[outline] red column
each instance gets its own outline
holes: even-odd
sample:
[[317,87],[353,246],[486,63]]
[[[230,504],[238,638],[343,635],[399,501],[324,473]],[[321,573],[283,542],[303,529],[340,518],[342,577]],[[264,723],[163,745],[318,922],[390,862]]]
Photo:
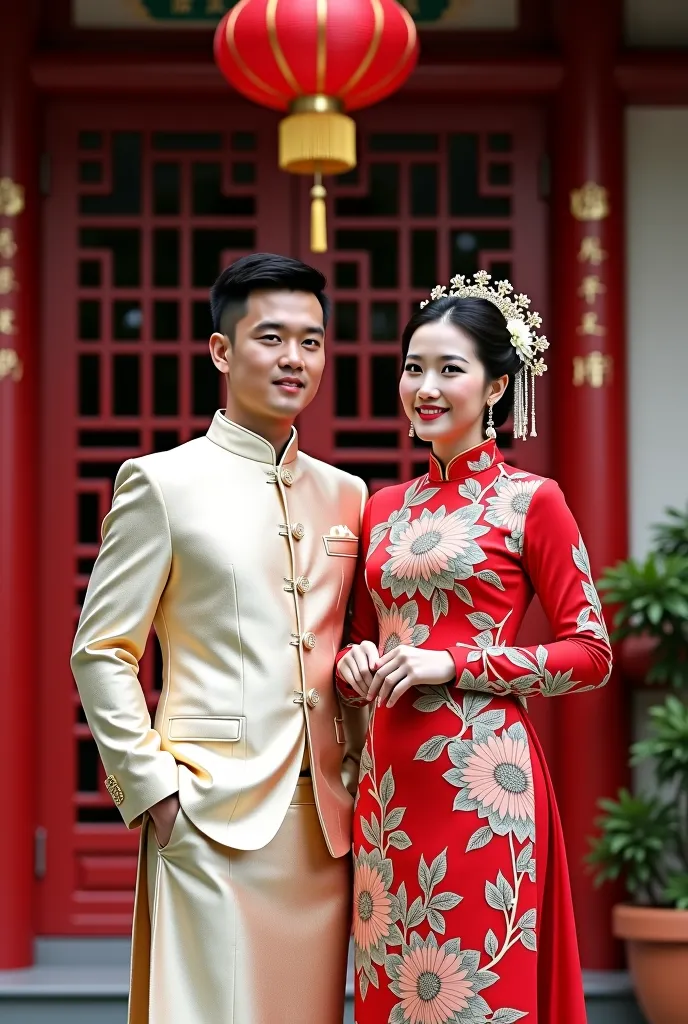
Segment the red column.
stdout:
[[0,970],[28,966],[32,961],[33,907],[34,766],[36,758],[35,695],[36,597],[35,586],[37,445],[36,440],[38,354],[37,349],[38,269],[37,253],[36,124],[28,71],[34,32],[33,4],[0,0],[0,247],[0,709],[4,725],[2,747],[5,771],[0,793],[0,820],[2,827],[0,851]]
[[[624,309],[624,186],[623,107],[612,78],[621,34],[621,3],[617,0],[559,0],[552,6],[559,19],[559,33],[566,74],[554,113],[553,269],[554,321],[551,333],[554,407],[553,419],[555,472],[579,523],[591,557],[593,576],[627,554],[626,384]],[[628,701],[615,675],[605,689],[580,698],[562,699],[557,708],[559,791],[583,964],[585,968],[607,969],[619,966],[619,951],[610,933],[610,909],[620,894],[608,888],[597,891],[583,862],[599,796],[612,795],[627,779]]]

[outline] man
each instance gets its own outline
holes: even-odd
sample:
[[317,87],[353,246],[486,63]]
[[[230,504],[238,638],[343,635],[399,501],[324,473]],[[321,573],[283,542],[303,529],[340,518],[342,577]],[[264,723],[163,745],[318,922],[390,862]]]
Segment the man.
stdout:
[[[350,902],[350,821],[363,721],[350,720],[348,736],[333,685],[333,660],[338,649],[355,565],[365,488],[360,480],[300,453],[293,421],[315,396],[323,373],[328,305],[321,273],[293,259],[260,253],[239,260],[222,273],[210,293],[214,327],[209,353],[227,383],[227,409],[216,414],[207,435],[170,451],[128,461],[117,475],[113,505],[103,524],[103,544],[92,575],[74,646],[72,665],[87,717],[107,771],[106,786],[130,828],[143,824],[135,916],[130,1023],[144,1024],[342,1024]],[[136,672],[152,624],[163,651],[163,686],[153,729]]]

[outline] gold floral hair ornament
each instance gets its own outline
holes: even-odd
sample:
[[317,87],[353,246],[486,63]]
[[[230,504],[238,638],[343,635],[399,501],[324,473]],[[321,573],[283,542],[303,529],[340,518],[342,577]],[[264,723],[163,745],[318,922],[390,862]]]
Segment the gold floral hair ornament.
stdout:
[[431,293],[431,298],[420,303],[421,308],[425,307],[429,302],[448,297],[485,299],[497,307],[504,317],[514,347],[523,365],[514,378],[514,438],[525,440],[528,436],[528,427],[530,418],[530,437],[537,437],[535,410],[535,379],[543,374],[548,369],[541,354],[550,346],[545,336],[539,336],[534,332],[543,324],[539,314],[529,310],[530,300],[525,294],[512,295],[513,287],[508,280],[498,281],[495,286],[490,286],[491,275],[481,270],[473,275],[473,282],[462,274],[452,278],[448,292],[446,286],[436,286]]

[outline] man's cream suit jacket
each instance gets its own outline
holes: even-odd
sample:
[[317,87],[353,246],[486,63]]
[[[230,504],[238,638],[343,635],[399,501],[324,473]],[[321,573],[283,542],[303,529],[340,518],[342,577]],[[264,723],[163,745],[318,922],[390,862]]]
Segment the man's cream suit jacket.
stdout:
[[[366,489],[361,480],[299,452],[296,431],[278,464],[272,445],[217,413],[207,435],[169,451],[131,460],[119,470],[112,509],[104,519],[102,547],[93,571],[74,644],[72,666],[85,711],[106,769],[106,785],[129,827],[136,826],[147,808],[178,790],[182,807],[199,829],[217,842],[239,849],[260,849],[276,835],[292,798],[307,746],[320,820],[330,852],[337,857],[349,851],[353,791],[365,721],[339,704],[333,684],[333,662],[340,644],[356,559]],[[163,687],[153,728],[138,677],[138,665],[153,624],[163,653]]]

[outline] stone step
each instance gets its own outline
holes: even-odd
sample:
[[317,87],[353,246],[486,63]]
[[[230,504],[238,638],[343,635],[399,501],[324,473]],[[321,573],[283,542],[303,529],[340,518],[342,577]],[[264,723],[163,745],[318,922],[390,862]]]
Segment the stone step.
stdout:
[[[125,1024],[128,983],[129,941],[117,939],[43,939],[36,943],[36,966],[22,971],[0,972],[0,1024]],[[646,1024],[634,1000],[628,976],[625,972],[583,972],[589,1024]],[[353,1024],[353,975],[350,961],[347,988],[347,1005],[343,1024]]]

